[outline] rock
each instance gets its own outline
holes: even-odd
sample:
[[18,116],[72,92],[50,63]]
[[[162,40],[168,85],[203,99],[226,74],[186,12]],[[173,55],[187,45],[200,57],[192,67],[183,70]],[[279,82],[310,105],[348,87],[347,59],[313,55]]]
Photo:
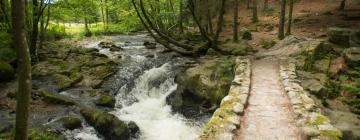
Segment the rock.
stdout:
[[360,47],[360,30],[358,31],[354,31],[350,36],[350,47]]
[[106,112],[104,112],[100,110],[88,108],[84,108],[80,110],[80,112],[84,117],[89,124],[94,127],[97,131],[98,132],[106,138],[104,139],[110,139],[114,140],[117,139],[121,140],[125,140],[130,138],[130,131],[126,123],[120,120],[116,117],[113,115]]
[[331,61],[330,58],[326,57],[326,58],[319,60],[315,61],[313,64],[312,70],[316,72],[327,73],[329,70]]
[[55,81],[59,87],[61,89],[65,89],[71,87],[80,82],[83,78],[83,76],[77,73],[71,73],[70,76],[68,76],[61,74],[54,74],[53,77]]
[[139,133],[140,133],[140,129],[136,123],[132,121],[131,120],[128,124],[128,127],[130,131],[132,137],[136,137],[134,138],[138,137]]
[[43,97],[43,100],[50,104],[54,104],[71,105],[75,105],[77,104],[76,101],[70,98],[63,95],[62,95],[55,93],[44,90],[39,94]]
[[344,57],[339,57],[337,58],[332,60],[329,70],[329,75],[333,77],[334,76],[335,76],[340,72],[344,70],[345,70],[346,66],[345,60]]
[[147,41],[146,41],[142,44],[148,49],[155,49],[156,47],[156,43],[151,42]]
[[103,41],[99,43],[98,46],[102,48],[114,48],[112,47],[116,46],[114,42],[110,41]]
[[100,95],[100,97],[96,100],[95,104],[101,106],[112,108],[116,107],[115,106],[115,101],[114,97],[107,95]]
[[251,30],[245,29],[247,28],[242,28],[240,32],[241,32],[242,36],[242,39],[248,40],[252,40],[252,35],[250,31]]
[[325,92],[326,88],[324,85],[322,85],[320,81],[313,79],[309,79],[307,80],[303,80],[303,82],[301,84],[304,88],[312,93],[312,94],[317,95],[321,94]]
[[70,130],[76,129],[82,127],[82,123],[80,119],[75,117],[64,117],[60,119],[61,124],[62,122],[63,127],[64,127]]
[[344,56],[347,64],[350,66],[356,68],[354,67],[359,67],[360,65],[360,47],[350,47],[352,48],[345,49],[344,52]]
[[209,48],[206,53],[206,55],[212,56],[220,54],[218,52],[211,48]]
[[116,51],[116,52],[124,50],[122,48],[115,46],[111,46],[110,51]]
[[13,67],[9,64],[1,60],[0,61],[0,82],[3,81],[7,81],[13,79],[15,76],[15,71]]
[[232,70],[234,64],[234,60],[224,57],[220,58],[210,59],[200,59],[200,65],[193,67],[189,68],[183,73],[178,74],[175,79],[176,83],[178,83],[180,87],[183,87],[185,91],[189,94],[202,100],[209,101],[212,105],[211,106],[220,104],[221,100],[227,95],[232,81],[234,76]]
[[302,131],[308,138],[315,137],[320,135],[320,131],[314,128],[308,127],[304,127],[303,126]]
[[350,35],[352,31],[351,29],[345,28],[341,28],[333,27],[328,29],[328,33],[329,41],[333,43],[341,46],[345,48],[350,46]]

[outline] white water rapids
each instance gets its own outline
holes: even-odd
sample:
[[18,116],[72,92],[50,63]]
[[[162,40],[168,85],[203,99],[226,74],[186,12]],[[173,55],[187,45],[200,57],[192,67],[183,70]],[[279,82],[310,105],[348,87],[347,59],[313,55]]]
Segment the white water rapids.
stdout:
[[[172,91],[176,90],[177,86],[174,82],[174,78],[171,74],[171,64],[165,64],[160,67],[151,69],[147,71],[135,81],[135,86],[129,93],[125,93],[136,99],[137,102],[129,105],[122,103],[126,100],[122,94],[123,90],[120,90],[117,97],[117,106],[122,106],[122,108],[118,108],[114,111],[112,113],[124,121],[133,121],[139,126],[141,133],[139,139],[144,140],[191,140],[196,139],[201,130],[200,126],[190,122],[181,115],[177,114],[173,114],[171,110],[171,106],[166,104],[166,98]],[[165,78],[160,85],[154,85],[150,83],[160,79]]]

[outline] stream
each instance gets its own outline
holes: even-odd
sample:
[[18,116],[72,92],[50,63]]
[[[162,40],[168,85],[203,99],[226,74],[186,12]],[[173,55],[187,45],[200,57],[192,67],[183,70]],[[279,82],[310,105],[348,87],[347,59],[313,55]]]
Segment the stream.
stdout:
[[[100,53],[104,54],[113,59],[121,62],[117,73],[104,82],[102,88],[111,89],[111,93],[116,97],[116,107],[109,113],[113,114],[121,120],[127,122],[135,122],[140,129],[140,133],[138,137],[133,139],[146,140],[189,140],[196,139],[201,132],[205,121],[200,121],[193,118],[186,118],[181,114],[173,112],[170,105],[166,105],[166,97],[177,89],[177,85],[174,81],[176,75],[183,70],[186,62],[193,61],[189,58],[185,58],[173,53],[162,53],[163,49],[161,46],[157,46],[157,49],[146,49],[143,45],[144,41],[153,41],[153,39],[145,35],[133,35],[129,36],[122,35],[118,36],[105,36],[106,40],[114,41],[117,46],[121,46],[122,50],[118,52],[113,52],[108,49],[101,48],[96,45],[101,42],[91,42],[84,45],[86,47],[99,49]],[[66,132],[67,138],[83,140],[95,140],[102,139],[91,126],[84,124],[84,128],[74,130],[70,132]]]

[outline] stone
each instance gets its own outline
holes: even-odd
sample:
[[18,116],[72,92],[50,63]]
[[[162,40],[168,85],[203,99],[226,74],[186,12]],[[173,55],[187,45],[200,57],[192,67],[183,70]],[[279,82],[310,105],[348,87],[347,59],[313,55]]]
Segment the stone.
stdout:
[[346,62],[349,66],[354,67],[352,68],[359,67],[360,65],[360,47],[352,47],[344,50],[344,55]]
[[221,100],[227,95],[231,85],[231,80],[232,82],[234,76],[232,70],[233,65],[234,67],[234,60],[229,58],[221,57],[222,58],[208,59],[200,59],[200,65],[193,67],[189,68],[183,73],[178,74],[175,79],[176,83],[186,91],[192,96],[201,100],[209,101],[212,105],[216,105],[220,104]]
[[346,48],[350,46],[349,42],[350,40],[350,35],[352,31],[351,29],[346,28],[342,28],[332,27],[334,28],[329,28],[328,30],[328,34],[329,40],[330,42],[341,46],[342,47]]
[[105,139],[129,139],[130,137],[130,131],[127,124],[119,119],[113,115],[103,111],[95,109],[88,108],[84,108],[80,110],[80,112],[84,117],[87,122],[96,129],[99,133],[105,137]]
[[320,135],[320,131],[314,128],[308,127],[302,127],[302,131],[307,137],[311,138],[312,137],[316,137]]
[[142,44],[146,47],[144,48],[151,49],[155,49],[156,47],[156,43],[147,41],[146,41]]
[[240,117],[235,115],[233,116],[232,116],[227,119],[228,121],[229,122],[233,124],[238,127],[240,126],[240,121],[241,123],[240,118]]
[[131,120],[128,124],[128,127],[132,136],[133,137],[137,137],[140,132],[140,129],[136,123],[132,121]]
[[244,113],[244,105],[239,103],[236,103],[233,107],[233,112],[234,112],[241,115]]
[[115,98],[111,96],[107,95],[100,95],[100,96],[95,102],[96,105],[107,107],[112,108],[116,107],[115,106]]
[[13,67],[9,64],[1,60],[0,61],[0,83],[1,81],[5,81],[12,80],[14,77],[15,79],[15,71]]
[[50,104],[54,104],[71,105],[76,105],[77,103],[76,101],[71,98],[67,97],[68,96],[61,95],[57,93],[55,93],[48,91],[45,90],[41,91],[40,95],[42,96],[44,101]]
[[60,119],[61,124],[62,122],[63,127],[64,127],[70,130],[76,129],[82,127],[82,123],[80,119],[75,117],[64,117]]
[[228,52],[234,55],[239,56],[243,56],[249,54],[247,53],[252,51],[252,49],[246,41],[242,40],[238,41],[240,42],[236,42],[236,43],[231,41],[226,43],[222,45],[222,50],[226,52]]

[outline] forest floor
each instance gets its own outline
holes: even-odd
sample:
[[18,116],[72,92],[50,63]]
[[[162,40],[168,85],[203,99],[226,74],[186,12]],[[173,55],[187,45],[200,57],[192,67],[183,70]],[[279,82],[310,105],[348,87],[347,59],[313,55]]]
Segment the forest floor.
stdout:
[[[348,1],[346,12],[342,12],[338,10],[341,0],[327,1],[329,0],[301,0],[301,1],[294,3],[293,23],[292,34],[295,35],[310,38],[314,38],[319,39],[326,38],[327,29],[330,27],[345,27],[359,29],[360,25],[359,19],[347,19],[345,15],[354,13],[359,14],[360,10],[360,5],[355,1]],[[253,39],[249,41],[249,44],[255,49],[259,51],[266,51],[266,49],[262,48],[262,42],[266,41],[268,42],[273,40],[278,41],[277,34],[278,36],[278,27],[279,23],[278,12],[280,8],[278,2],[274,0],[269,0],[269,10],[265,11],[263,9],[263,4],[259,2],[258,11],[259,22],[255,23],[251,23],[252,13],[251,9],[246,8],[246,5],[241,5],[239,12],[239,28],[246,28],[250,30],[252,34]],[[221,36],[222,41],[232,39],[233,33],[233,11],[228,11],[225,17],[226,23],[226,27],[222,33]]]
[[298,132],[297,128],[295,124],[293,116],[291,112],[289,99],[285,93],[283,88],[280,83],[279,70],[279,65],[276,61],[270,60],[255,60],[252,64],[252,77],[251,79],[252,83],[248,107],[245,112],[245,116],[243,117],[241,125],[241,129],[237,132],[237,139],[246,140],[274,139],[287,140],[300,140],[301,136]]

